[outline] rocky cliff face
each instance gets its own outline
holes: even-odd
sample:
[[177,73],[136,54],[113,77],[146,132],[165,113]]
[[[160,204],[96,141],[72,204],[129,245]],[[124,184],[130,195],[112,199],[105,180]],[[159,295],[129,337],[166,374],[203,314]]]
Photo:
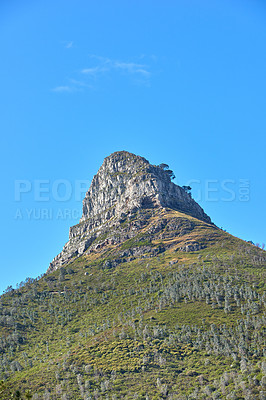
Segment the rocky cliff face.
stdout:
[[[112,154],[105,159],[97,174],[93,178],[91,185],[83,201],[83,214],[79,224],[70,228],[69,239],[63,250],[51,263],[48,272],[51,272],[69,261],[72,257],[82,255],[85,251],[90,252],[99,246],[99,241],[95,240],[100,236],[107,235],[110,230],[120,225],[126,216],[134,214],[138,210],[143,209],[166,208],[177,210],[211,224],[210,218],[205,214],[203,210],[191,197],[184,189],[173,183],[167,171],[158,166],[151,165],[145,158],[123,151]],[[132,235],[127,232],[124,239],[128,239]],[[109,239],[109,244],[113,242]]]

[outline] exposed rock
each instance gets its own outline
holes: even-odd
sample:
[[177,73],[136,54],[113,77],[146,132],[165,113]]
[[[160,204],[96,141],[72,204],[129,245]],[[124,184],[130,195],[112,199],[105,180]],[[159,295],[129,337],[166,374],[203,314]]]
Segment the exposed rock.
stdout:
[[106,260],[102,266],[103,269],[110,269],[114,268],[119,264],[125,261],[124,260],[123,258],[119,258],[119,259],[110,260]]
[[205,248],[206,246],[200,244],[196,242],[190,242],[192,243],[188,243],[178,249],[178,250],[186,252],[197,251],[198,251]]
[[182,211],[207,222],[210,222],[210,218],[206,215],[202,209],[191,197],[184,189],[174,184],[171,180],[168,173],[161,168],[150,164],[147,160],[142,157],[126,152],[116,152],[105,159],[97,174],[93,178],[92,182],[83,202],[83,213],[81,221],[85,221],[89,218],[92,224],[99,226],[114,217],[124,215],[130,210],[133,212],[137,208],[167,207]]
[[[123,151],[112,154],[105,159],[97,174],[93,178],[91,185],[83,201],[83,212],[80,223],[70,228],[69,239],[60,254],[54,258],[48,270],[50,272],[69,262],[71,258],[79,256],[85,252],[98,251],[107,244],[115,245],[133,237],[140,228],[146,224],[149,217],[149,210],[156,208],[169,208],[180,211],[203,221],[211,223],[210,219],[199,206],[183,188],[173,183],[167,172],[158,166],[151,165],[145,158]],[[165,228],[168,232],[178,230],[182,221],[175,219]],[[167,220],[160,220],[153,228],[151,234],[163,230],[167,224]],[[189,226],[184,226],[179,234],[183,235],[193,228],[193,223],[189,221]],[[143,210],[142,214],[136,220],[136,213]],[[110,231],[116,232],[115,236],[110,237]],[[125,220],[130,222],[127,226],[123,227]],[[100,240],[105,235],[104,239]]]

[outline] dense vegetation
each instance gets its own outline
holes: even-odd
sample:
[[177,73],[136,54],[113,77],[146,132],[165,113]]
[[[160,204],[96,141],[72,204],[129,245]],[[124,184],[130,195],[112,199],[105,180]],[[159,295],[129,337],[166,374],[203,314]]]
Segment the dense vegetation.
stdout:
[[266,363],[263,359],[265,348],[265,315],[264,270],[266,263],[265,251],[232,236],[213,226],[174,211],[166,210],[161,214],[147,210],[137,212],[134,220],[121,222],[120,229],[125,231],[130,224],[143,221],[135,236],[116,245],[109,245],[75,259],[71,263],[48,275],[22,282],[16,290],[9,288],[0,300],[0,380],[0,399],[20,398],[47,399],[180,399],[266,399]]

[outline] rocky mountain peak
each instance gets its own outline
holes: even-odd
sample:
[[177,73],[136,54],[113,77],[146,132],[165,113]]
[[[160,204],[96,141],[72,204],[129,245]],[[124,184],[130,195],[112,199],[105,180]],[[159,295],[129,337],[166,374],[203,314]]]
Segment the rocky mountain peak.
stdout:
[[141,207],[147,208],[154,207],[169,207],[189,214],[199,219],[210,222],[209,218],[185,190],[172,182],[168,172],[159,166],[152,165],[144,158],[125,151],[120,151],[112,154],[105,159],[97,174],[93,178],[92,182],[83,202],[83,213],[81,222],[89,218],[93,218],[97,217],[100,224],[111,218]]
[[206,215],[202,209],[183,188],[173,183],[170,176],[169,172],[160,166],[152,165],[144,158],[125,151],[120,151],[112,154],[104,159],[103,163],[96,175],[94,176],[90,187],[83,201],[83,213],[79,224],[70,228],[69,241],[64,247],[63,251],[51,263],[48,272],[56,269],[70,260],[73,255],[80,255],[88,249],[99,235],[116,225],[127,215],[142,209],[168,208],[182,212],[203,221],[210,223],[210,218]]

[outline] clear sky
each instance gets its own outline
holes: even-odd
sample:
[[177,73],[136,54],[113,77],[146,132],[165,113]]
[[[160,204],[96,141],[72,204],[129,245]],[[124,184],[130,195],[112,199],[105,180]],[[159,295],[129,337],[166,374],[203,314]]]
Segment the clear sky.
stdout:
[[55,0],[0,0],[0,30],[1,52],[0,72],[1,192],[1,266],[0,293],[8,286],[45,272],[50,262],[61,250],[68,238],[69,227],[77,223],[81,214],[83,193],[105,157],[114,151],[126,150],[145,157],[153,164],[168,163],[176,176],[176,184],[191,184],[193,196],[218,226],[241,238],[261,244],[266,241],[266,184],[265,179],[266,85],[266,3],[262,0],[175,0],[170,1],[142,0]]

